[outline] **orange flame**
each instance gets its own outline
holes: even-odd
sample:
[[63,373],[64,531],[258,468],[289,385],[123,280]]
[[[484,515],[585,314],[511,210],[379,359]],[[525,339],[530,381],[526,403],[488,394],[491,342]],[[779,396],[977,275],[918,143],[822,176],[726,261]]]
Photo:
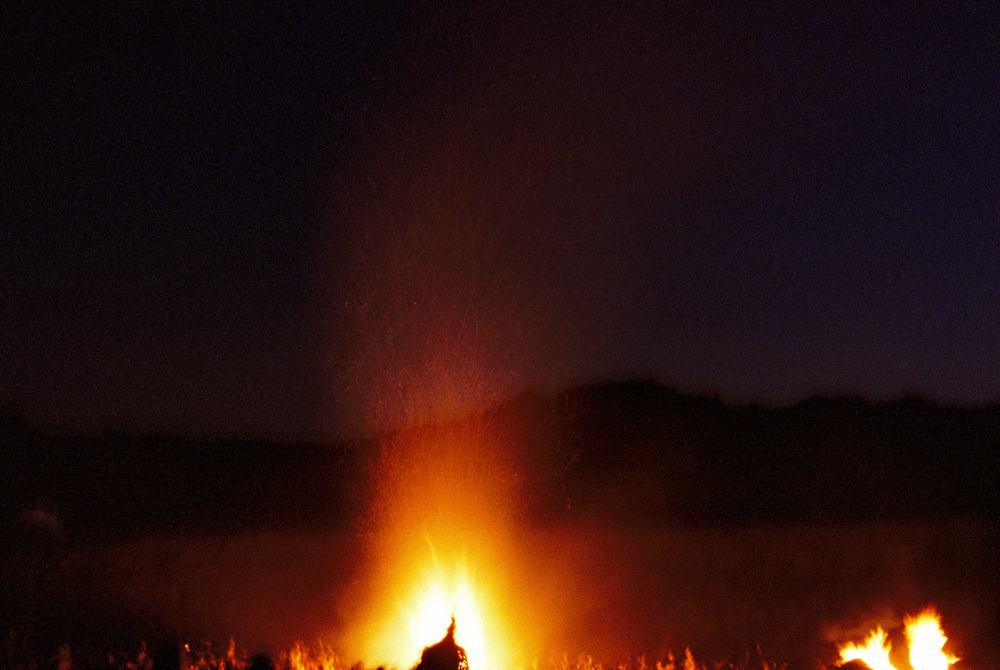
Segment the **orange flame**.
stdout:
[[[906,616],[905,620],[906,636],[909,649],[909,661],[913,670],[946,670],[959,659],[942,651],[947,639],[941,628],[940,616],[935,609],[929,607],[915,617]],[[863,646],[858,646],[853,643],[849,643],[840,649],[841,662],[845,663],[854,660],[860,660],[874,670],[905,670],[892,665],[889,656],[892,647],[885,632],[880,626],[867,637]]]
[[845,663],[855,660],[860,660],[873,670],[896,670],[889,660],[889,654],[891,647],[886,634],[880,626],[867,637],[863,646],[857,646],[853,643],[849,643],[840,649],[841,663]]
[[398,668],[410,668],[419,660],[422,649],[442,639],[453,614],[456,618],[456,642],[465,648],[471,670],[493,670],[521,665],[522,645],[508,632],[519,627],[512,602],[513,577],[518,562],[510,515],[510,472],[496,435],[481,424],[470,422],[417,430],[385,446],[377,477],[380,496],[373,503],[374,532],[369,537],[371,572],[362,576],[357,597],[361,600],[345,618],[350,626],[341,642],[361,660]]
[[942,650],[947,640],[940,626],[940,618],[937,612],[932,608],[928,607],[915,618],[907,616],[905,620],[907,637],[910,651],[910,663],[914,670],[945,670],[960,659],[950,655]]
[[412,649],[416,650],[417,656],[423,647],[441,638],[451,616],[456,618],[455,641],[466,650],[470,668],[487,668],[489,656],[482,615],[477,606],[477,595],[475,586],[469,578],[466,567],[461,564],[451,584],[444,581],[434,581],[425,585],[424,594],[415,594],[418,600],[413,608],[409,623]]

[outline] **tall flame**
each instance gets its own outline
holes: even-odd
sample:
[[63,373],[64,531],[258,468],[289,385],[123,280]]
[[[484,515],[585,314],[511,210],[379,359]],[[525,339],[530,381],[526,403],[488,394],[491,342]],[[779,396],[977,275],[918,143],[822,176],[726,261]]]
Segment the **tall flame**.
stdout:
[[947,640],[940,626],[940,616],[933,608],[928,607],[916,617],[907,616],[905,620],[906,630],[910,653],[910,663],[914,670],[946,670],[952,664],[961,659],[951,656],[942,650]]
[[369,572],[361,576],[355,602],[344,618],[350,628],[343,642],[361,661],[408,669],[419,661],[422,649],[442,639],[453,615],[456,619],[456,643],[465,648],[471,670],[492,670],[519,666],[524,650],[508,631],[524,627],[513,594],[518,558],[511,514],[511,482],[516,481],[496,433],[478,419],[410,431],[385,445],[375,482],[378,492],[371,514],[373,528],[368,539]]
[[409,621],[410,647],[418,655],[423,647],[441,637],[451,616],[455,616],[457,624],[455,635],[456,642],[465,649],[471,670],[487,668],[489,656],[484,627],[483,617],[477,605],[477,588],[469,577],[467,568],[463,563],[457,567],[452,580],[443,579],[445,575],[439,575],[441,579],[421,586],[425,589],[423,593],[413,593],[416,598]]

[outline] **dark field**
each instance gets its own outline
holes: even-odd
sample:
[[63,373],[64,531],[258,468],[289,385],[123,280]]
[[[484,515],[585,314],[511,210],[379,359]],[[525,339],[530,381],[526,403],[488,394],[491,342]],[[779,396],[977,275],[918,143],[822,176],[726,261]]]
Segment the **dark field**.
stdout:
[[[606,663],[681,655],[689,645],[697,661],[733,660],[742,666],[768,659],[803,668],[836,660],[836,645],[876,625],[894,629],[902,616],[934,603],[964,668],[1000,668],[999,408],[944,408],[916,398],[877,404],[849,398],[809,400],[791,408],[728,407],[714,398],[680,395],[650,382],[583,387],[552,397],[525,395],[472,420],[502,435],[519,472],[517,508],[519,553],[526,558],[525,607],[541,609],[551,620],[543,660],[584,652]],[[8,633],[6,666],[58,666],[58,648],[68,642],[78,666],[108,664],[101,651],[167,639],[235,641],[244,651],[267,650],[277,655],[296,640],[328,640],[351,614],[338,601],[366,557],[359,543],[368,498],[379,493],[368,479],[379,439],[363,443],[278,445],[264,441],[197,441],[157,435],[56,436],[34,429],[10,412],[3,427],[3,620]]]

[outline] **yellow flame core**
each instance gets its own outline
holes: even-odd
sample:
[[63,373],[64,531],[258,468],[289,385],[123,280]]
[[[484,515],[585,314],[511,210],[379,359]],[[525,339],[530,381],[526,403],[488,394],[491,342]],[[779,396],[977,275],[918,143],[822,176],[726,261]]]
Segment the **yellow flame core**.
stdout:
[[517,481],[504,457],[504,445],[490,428],[474,421],[414,430],[386,445],[377,472],[378,495],[371,513],[374,524],[370,537],[370,569],[358,583],[358,601],[343,618],[353,624],[341,642],[366,665],[379,664],[404,670],[416,665],[424,648],[443,639],[453,614],[456,619],[455,641],[465,649],[471,670],[498,670],[523,666],[524,649],[509,631],[525,629],[511,593],[518,560],[511,516],[511,483]]
[[[913,670],[948,670],[949,666],[959,660],[943,651],[944,644],[948,641],[940,626],[940,615],[932,608],[928,608],[915,617],[907,616],[904,621],[909,652],[909,661]],[[885,632],[880,626],[867,637],[863,646],[858,646],[853,643],[849,643],[840,649],[841,662],[845,663],[854,660],[860,660],[874,670],[906,670],[892,665],[889,656],[892,647]]]
[[487,668],[488,652],[483,621],[475,602],[474,587],[468,579],[467,570],[461,567],[455,580],[446,586],[438,582],[432,583],[415,606],[409,621],[412,652],[418,657],[422,648],[442,637],[453,615],[456,619],[455,641],[465,649],[471,670]]
[[874,670],[896,670],[889,660],[889,654],[891,646],[884,631],[879,627],[867,637],[863,646],[857,646],[852,642],[840,649],[841,662],[844,663],[855,660],[860,660]]
[[905,618],[906,632],[910,653],[910,663],[914,670],[945,670],[959,659],[944,652],[943,647],[947,640],[940,626],[939,614],[934,610],[929,608],[913,618],[909,617]]

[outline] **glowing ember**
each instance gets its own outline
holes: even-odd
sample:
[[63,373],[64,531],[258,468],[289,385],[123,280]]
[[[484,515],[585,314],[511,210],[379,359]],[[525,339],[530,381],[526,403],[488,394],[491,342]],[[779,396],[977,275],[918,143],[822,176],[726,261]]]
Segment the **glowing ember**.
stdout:
[[[906,616],[905,622],[910,664],[913,670],[948,670],[949,666],[960,659],[942,651],[947,640],[940,626],[940,615],[932,608],[927,608],[916,617]],[[845,663],[854,660],[860,660],[874,670],[904,670],[893,665],[889,657],[891,645],[885,632],[879,627],[866,638],[864,645],[860,647],[851,642],[840,649],[841,662]]]

